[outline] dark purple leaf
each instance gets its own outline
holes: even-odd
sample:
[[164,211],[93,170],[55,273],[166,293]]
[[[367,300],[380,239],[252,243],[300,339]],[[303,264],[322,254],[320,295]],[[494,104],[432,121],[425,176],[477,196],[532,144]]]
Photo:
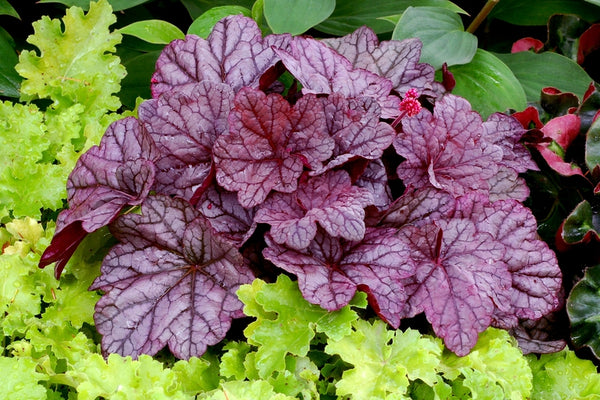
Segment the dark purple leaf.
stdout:
[[246,86],[258,88],[261,75],[265,72],[279,60],[273,48],[280,47],[286,48],[291,37],[287,35],[269,35],[263,39],[261,32],[254,20],[238,15],[225,18],[218,22],[206,40],[194,35],[189,35],[183,40],[176,40],[164,48],[156,63],[156,70],[152,78],[152,94],[155,99],[163,93],[168,92],[181,85],[200,82],[204,80],[227,84],[236,92],[241,88]]
[[369,97],[375,99],[381,107],[383,119],[397,116],[399,112],[398,108],[400,100],[398,97],[390,95],[392,88],[392,81],[364,69],[356,68],[344,57],[320,41],[305,37],[295,37],[291,42],[289,51],[281,50],[276,50],[288,70],[299,80],[303,87],[303,93],[329,94],[338,93],[347,98]]
[[524,354],[538,353],[536,354],[553,353],[560,351],[566,347],[567,343],[562,337],[568,337],[568,321],[564,321],[560,320],[555,313],[554,313],[537,320],[523,320],[514,328],[510,329],[511,334],[516,338],[519,345]]
[[401,41],[394,40],[381,42],[370,28],[363,26],[345,37],[326,39],[322,41],[328,45],[350,61],[354,68],[362,68],[388,79],[392,82],[394,90],[402,96],[413,87],[420,93],[434,98],[444,91],[443,86],[434,80],[435,70],[431,65],[419,62],[421,54],[422,43],[416,38],[408,39]]
[[398,154],[407,159],[398,166],[397,173],[407,186],[421,187],[432,186],[458,196],[472,191],[489,192],[489,181],[498,171],[498,163],[503,157],[499,147],[491,146],[485,141],[484,130],[480,115],[473,111],[466,100],[453,95],[446,95],[436,103],[433,114],[425,109],[415,116],[402,118],[402,131],[395,137],[394,146]]
[[409,187],[402,196],[397,199],[384,214],[381,220],[380,224],[386,226],[391,226],[399,228],[405,225],[420,225],[433,222],[441,218],[447,218],[454,212],[455,206],[455,200],[453,196],[446,192],[431,187],[427,187],[422,189],[413,189]]
[[281,244],[285,243],[289,248],[300,249],[306,248],[317,233],[317,221],[332,237],[341,237],[347,240],[359,241],[363,238],[365,231],[365,207],[374,203],[373,196],[369,190],[352,185],[348,173],[342,170],[337,171],[330,171],[323,175],[311,178],[300,184],[296,192],[289,194],[274,193],[260,206],[255,215],[255,222],[271,224],[271,234],[275,242]]
[[407,307],[402,317],[410,317],[424,311],[437,336],[443,338],[447,347],[460,356],[466,355],[477,342],[478,334],[489,326],[496,307],[504,307],[509,300],[504,296],[510,287],[511,278],[505,264],[501,261],[504,255],[504,247],[487,233],[478,231],[474,223],[467,219],[451,219],[419,227],[408,225],[399,230],[399,237],[410,245],[411,256],[416,266],[416,274],[403,282],[408,296]]
[[364,172],[355,183],[358,186],[367,189],[372,193],[374,201],[374,205],[380,210],[386,209],[392,203],[392,195],[388,183],[387,172],[382,161],[378,159],[370,162]]
[[154,183],[155,173],[154,159],[159,155],[150,136],[135,118],[129,117],[118,121],[110,125],[98,146],[94,146],[80,157],[67,182],[67,188],[69,209],[62,211],[57,220],[57,228],[54,238],[42,256],[40,263],[42,267],[53,262],[58,262],[56,273],[58,275],[85,235],[105,226],[115,219],[126,205],[134,206],[141,204],[148,194]]
[[368,228],[362,241],[350,242],[332,237],[320,229],[307,249],[295,250],[277,244],[267,235],[268,246],[263,252],[265,257],[279,267],[297,276],[300,289],[306,300],[331,311],[339,309],[349,303],[357,290],[365,290],[369,295],[369,301],[382,318],[396,328],[401,324],[399,316],[406,299],[401,280],[411,275],[414,271],[414,266],[411,260],[408,246],[399,239],[395,229],[387,228]]
[[176,357],[186,359],[204,354],[207,346],[215,344],[223,339],[234,318],[243,317],[242,306],[235,293],[241,284],[250,283],[254,278],[237,249],[214,231],[206,219],[184,200],[159,195],[148,198],[142,206],[142,214],[123,214],[110,228],[121,243],[113,247],[103,262],[101,275],[91,286],[91,290],[101,290],[105,293],[96,305],[95,324],[102,337],[103,354],[115,353],[136,357],[143,353],[153,355],[166,345]]
[[322,104],[315,95],[304,95],[293,107],[281,96],[277,94],[266,95],[258,90],[243,88],[235,97],[235,106],[229,117],[230,132],[219,137],[216,141],[213,151],[216,168],[216,177],[219,184],[228,190],[238,192],[238,199],[242,206],[249,208],[262,203],[271,190],[288,193],[296,190],[297,182],[305,167],[316,169],[322,168],[322,162],[331,156],[334,145],[333,139],[328,136]]
[[148,100],[141,104],[138,111],[140,119],[156,143],[161,155],[157,163],[156,190],[160,193],[178,196],[190,200],[197,188],[204,184],[207,179],[211,179],[210,173],[212,160],[212,151],[216,137],[228,132],[228,117],[233,104],[233,90],[226,84],[204,81],[200,83],[180,86],[163,94],[157,99]]

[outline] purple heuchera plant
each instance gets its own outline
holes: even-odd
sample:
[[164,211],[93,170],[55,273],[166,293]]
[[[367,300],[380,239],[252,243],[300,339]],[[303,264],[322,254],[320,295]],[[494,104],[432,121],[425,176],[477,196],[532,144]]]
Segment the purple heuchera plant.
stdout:
[[[458,355],[468,354],[479,334],[490,325],[518,331],[522,321],[539,320],[560,305],[561,275],[554,253],[537,236],[534,216],[522,203],[529,191],[519,173],[536,168],[520,139],[525,130],[510,116],[495,113],[484,122],[465,99],[446,93],[429,65],[419,63],[421,44],[417,39],[381,42],[369,28],[362,28],[343,38],[322,40],[273,34],[263,38],[254,20],[234,15],[219,22],[207,40],[192,35],[169,44],[158,59],[152,82],[153,98],[140,105],[138,118],[124,118],[110,126],[100,144],[82,155],[68,181],[69,207],[60,214],[54,239],[42,257],[41,266],[55,262],[58,276],[84,235],[107,225],[118,241],[103,261],[101,274],[90,288],[104,293],[96,308],[95,319],[105,353],[115,352],[125,355],[154,354],[166,345],[179,358],[198,356],[225,337],[233,319],[244,315],[235,293],[239,286],[278,268],[296,276],[305,299],[330,311],[347,305],[358,290],[366,292],[374,312],[396,329],[403,319],[423,312],[438,336]],[[297,80],[288,88],[276,80],[286,69]]]

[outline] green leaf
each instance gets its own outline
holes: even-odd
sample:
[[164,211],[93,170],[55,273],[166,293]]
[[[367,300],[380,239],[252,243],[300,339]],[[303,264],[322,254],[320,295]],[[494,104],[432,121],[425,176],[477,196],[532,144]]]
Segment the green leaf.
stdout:
[[533,375],[533,383],[534,383],[531,400],[587,399],[588,400],[600,399],[600,375],[591,361],[577,358],[574,352],[569,350],[563,350],[563,351],[551,354],[542,354],[541,356],[531,355],[527,356]]
[[155,71],[155,65],[161,51],[151,51],[153,52],[142,53],[123,62],[123,64],[127,71],[127,74],[121,83],[121,90],[118,94],[122,103],[129,108],[133,109],[136,103],[136,99],[139,97],[147,99],[151,97],[150,81],[152,76]]
[[296,282],[292,282],[288,276],[281,274],[275,284],[267,284],[258,278],[250,285],[242,285],[238,291],[238,296],[245,305],[244,310],[245,315],[256,317],[256,321],[250,323],[244,332],[250,344],[259,346],[256,356],[256,366],[261,378],[265,378],[277,370],[283,370],[285,366],[285,356],[289,353],[299,356],[306,356],[311,342],[317,332],[321,332],[334,339],[339,339],[351,332],[351,322],[358,318],[356,312],[351,309],[350,305],[357,307],[366,307],[366,296],[361,292],[357,294],[351,304],[335,312],[329,312],[316,305],[310,304],[302,297]]
[[578,347],[588,346],[596,356],[600,355],[600,264],[587,269],[583,279],[578,282],[573,288],[567,300],[566,306],[568,315],[571,322],[571,337],[574,344]]
[[481,113],[484,118],[495,112],[502,112],[512,108],[518,110],[526,108],[526,96],[520,83],[510,69],[499,59],[492,54],[482,49],[478,49],[472,61],[464,65],[456,65],[449,68],[456,80],[456,86],[453,91],[454,94],[464,97],[469,100],[473,108]]
[[136,37],[147,42],[155,44],[167,44],[176,39],[184,39],[185,35],[178,27],[168,22],[161,20],[152,19],[152,20],[137,21],[119,29],[118,32]]
[[290,33],[294,35],[302,34],[307,30],[323,21],[329,17],[333,11],[336,5],[336,0],[264,0],[263,7],[264,16],[268,24],[274,33]]
[[246,8],[251,9],[254,2],[254,0],[181,0],[181,2],[184,6],[190,15],[193,20],[197,18],[204,13],[212,8],[216,7],[227,6],[240,6]]
[[595,5],[600,6],[600,0],[585,0],[585,1]]
[[530,0],[526,1],[520,0],[503,0],[496,5],[490,14],[489,18],[497,18],[516,25],[534,25],[545,26],[551,15],[558,14],[577,14],[590,22],[594,22],[600,18],[600,8],[579,0]]
[[8,1],[9,0],[0,0],[0,15],[8,15],[14,17],[18,19],[21,19],[18,13],[17,12]]
[[364,320],[358,320],[354,322],[355,331],[339,340],[330,339],[325,349],[328,354],[338,354],[344,361],[353,364],[354,368],[344,372],[342,378],[336,385],[338,396],[344,396],[351,395],[353,399],[384,399],[391,395],[397,396],[405,394],[411,380],[419,379],[432,386],[437,380],[436,368],[439,364],[442,351],[441,341],[421,336],[418,331],[409,329],[404,332],[389,330],[383,321],[377,320],[372,324]]
[[511,54],[494,54],[510,68],[521,84],[527,97],[527,101],[534,102],[539,100],[541,90],[545,87],[554,87],[564,92],[571,92],[582,98],[593,79],[575,62],[564,56],[550,52],[545,52],[537,54],[532,52],[519,52]]
[[328,19],[321,23],[316,28],[321,31],[329,34],[341,36],[352,32],[363,25],[370,26],[377,34],[393,31],[395,25],[381,18],[402,14],[408,7],[416,5],[423,6],[441,7],[459,13],[465,13],[462,9],[450,1],[444,0],[421,0],[417,2],[413,0],[385,0],[375,1],[353,0],[346,0],[342,1],[337,1],[336,8]]
[[[144,3],[151,1],[152,0],[108,0],[109,3],[114,11],[120,11],[131,8]],[[59,3],[65,5],[69,7],[74,6],[78,7],[86,11],[90,9],[91,0],[39,0],[38,3]]]
[[190,34],[194,34],[203,38],[207,38],[215,24],[223,18],[230,15],[238,15],[240,14],[251,18],[251,12],[248,8],[240,6],[221,6],[211,8],[195,19],[189,27],[187,33]]
[[21,400],[25,399],[32,400],[46,400],[46,388],[37,382],[41,380],[47,379],[47,376],[36,371],[37,363],[29,358],[16,358],[0,357],[0,371],[2,371],[2,385],[0,385],[0,397],[4,400]]
[[576,206],[576,207],[566,219],[565,218],[562,235],[563,239],[568,243],[578,243],[590,239],[589,235],[593,235],[597,237],[600,235],[600,217],[592,208],[591,204],[586,199]]
[[460,64],[465,64],[471,61],[477,49],[477,37],[470,33],[464,31],[462,21],[456,12],[439,7],[410,7],[404,12],[392,34],[392,39],[400,40],[417,37],[422,41],[423,45],[420,62],[432,64],[438,70],[445,62],[448,66]]
[[595,121],[587,132],[586,141],[585,158],[588,169],[592,172],[600,163],[600,118]]
[[295,398],[279,393],[275,393],[271,384],[266,381],[259,380],[257,381],[238,381],[224,382],[221,389],[207,395],[199,397],[200,399],[207,400],[252,400],[261,399],[284,400],[295,400]]
[[12,44],[12,39],[6,31],[0,27],[0,53],[2,56],[0,59],[0,96],[18,98],[20,95],[19,87],[22,79],[20,75],[16,72],[15,67],[18,62],[18,56]]

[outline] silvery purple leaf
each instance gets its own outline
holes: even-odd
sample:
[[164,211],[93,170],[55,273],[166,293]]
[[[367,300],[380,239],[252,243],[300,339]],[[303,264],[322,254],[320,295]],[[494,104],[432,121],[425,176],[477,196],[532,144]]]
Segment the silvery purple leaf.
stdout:
[[504,165],[499,165],[497,174],[488,180],[489,186],[490,184],[489,197],[490,201],[514,199],[523,202],[529,197],[530,191],[524,179],[518,176],[518,174],[515,170]]
[[141,213],[122,215],[110,228],[120,242],[110,250],[103,262],[101,274],[90,288],[106,292],[97,304],[94,317],[97,329],[102,336],[102,349],[104,354],[115,353],[136,358],[141,354],[155,354],[166,345],[176,357],[186,359],[204,354],[207,346],[221,342],[230,327],[232,319],[243,316],[241,303],[235,293],[241,284],[250,283],[254,277],[236,248],[216,233],[205,218],[184,200],[159,195],[150,197],[143,203]]
[[409,187],[402,196],[395,200],[381,218],[380,224],[384,226],[391,226],[399,228],[405,225],[420,225],[433,222],[441,218],[448,218],[453,214],[455,207],[455,200],[453,196],[446,192],[430,187],[419,189],[414,189]]
[[392,82],[394,90],[402,96],[412,88],[416,89],[420,94],[435,97],[444,92],[443,86],[435,80],[435,70],[431,65],[419,62],[421,54],[422,42],[416,38],[399,41],[395,40],[380,42],[375,33],[369,28],[364,26],[350,34],[340,38],[329,38],[322,41],[350,61],[353,67],[367,70],[388,79]]
[[235,97],[235,106],[229,117],[230,132],[220,136],[216,141],[213,151],[217,182],[227,190],[237,192],[239,203],[248,209],[262,203],[271,191],[289,193],[296,190],[298,180],[305,167],[312,169],[320,169],[322,162],[331,156],[334,145],[333,139],[327,134],[325,119],[319,99],[313,95],[303,96],[293,107],[279,94],[265,95],[263,92],[249,88],[243,88]]
[[258,88],[260,77],[279,60],[272,47],[285,47],[290,39],[290,35],[271,35],[263,39],[262,34],[255,21],[251,19],[240,15],[225,18],[218,22],[206,40],[194,35],[187,35],[185,40],[175,40],[163,50],[156,63],[156,70],[152,78],[152,94],[155,99],[161,94],[172,90],[178,86],[207,80],[213,82],[226,83],[236,92],[241,88],[246,86]]
[[374,202],[373,204],[380,210],[386,209],[392,203],[392,195],[388,183],[387,172],[383,163],[380,159],[370,161],[364,172],[354,184],[359,187],[369,190],[373,195]]
[[228,132],[228,117],[233,105],[233,90],[226,84],[204,81],[199,83],[183,85],[164,93],[156,99],[146,101],[140,105],[138,113],[140,119],[154,140],[161,154],[156,163],[158,168],[156,190],[160,193],[178,196],[190,200],[198,188],[205,183],[206,179],[211,179],[212,150],[217,137]]
[[366,291],[371,305],[381,317],[397,329],[400,323],[399,315],[404,306],[406,298],[401,280],[411,275],[414,271],[414,266],[411,260],[408,246],[399,239],[395,229],[385,228],[367,228],[364,238],[359,241],[351,242],[332,237],[323,230],[319,229],[309,247],[301,250],[295,250],[276,243],[267,235],[268,246],[263,252],[265,257],[279,267],[297,276],[300,290],[307,301],[331,311],[340,309],[350,302],[357,290]]
[[489,189],[488,179],[492,178],[497,172],[502,153],[498,147],[489,145],[485,140],[481,118],[477,112],[471,110],[470,104],[464,99],[453,95],[447,95],[436,102],[433,114],[424,109],[414,117],[405,117],[402,121],[402,131],[395,137],[394,146],[398,154],[407,159],[398,166],[397,173],[407,186],[421,187],[432,186],[458,196],[473,191],[488,193]]
[[374,203],[373,196],[370,191],[353,185],[347,172],[341,170],[330,171],[323,175],[312,177],[300,184],[296,192],[289,194],[273,193],[258,209],[255,216],[255,222],[271,224],[270,234],[275,242],[281,244],[285,243],[289,248],[300,249],[306,248],[317,233],[317,223],[331,236],[353,241],[359,241],[363,238],[365,230],[365,207]]
[[353,67],[349,61],[338,53],[320,41],[305,37],[294,37],[290,44],[289,50],[276,50],[288,70],[299,80],[303,87],[303,93],[329,94],[338,93],[348,98],[370,97],[377,101],[381,107],[383,118],[396,117],[399,113],[399,98],[390,94],[393,88],[391,81],[367,70]]

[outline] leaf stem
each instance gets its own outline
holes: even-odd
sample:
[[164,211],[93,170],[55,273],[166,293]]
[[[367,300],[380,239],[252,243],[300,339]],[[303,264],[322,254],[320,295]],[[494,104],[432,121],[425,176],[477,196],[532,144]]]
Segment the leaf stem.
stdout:
[[474,33],[480,25],[487,17],[493,8],[498,4],[500,0],[488,0],[484,6],[475,18],[468,27],[466,31],[470,33]]

